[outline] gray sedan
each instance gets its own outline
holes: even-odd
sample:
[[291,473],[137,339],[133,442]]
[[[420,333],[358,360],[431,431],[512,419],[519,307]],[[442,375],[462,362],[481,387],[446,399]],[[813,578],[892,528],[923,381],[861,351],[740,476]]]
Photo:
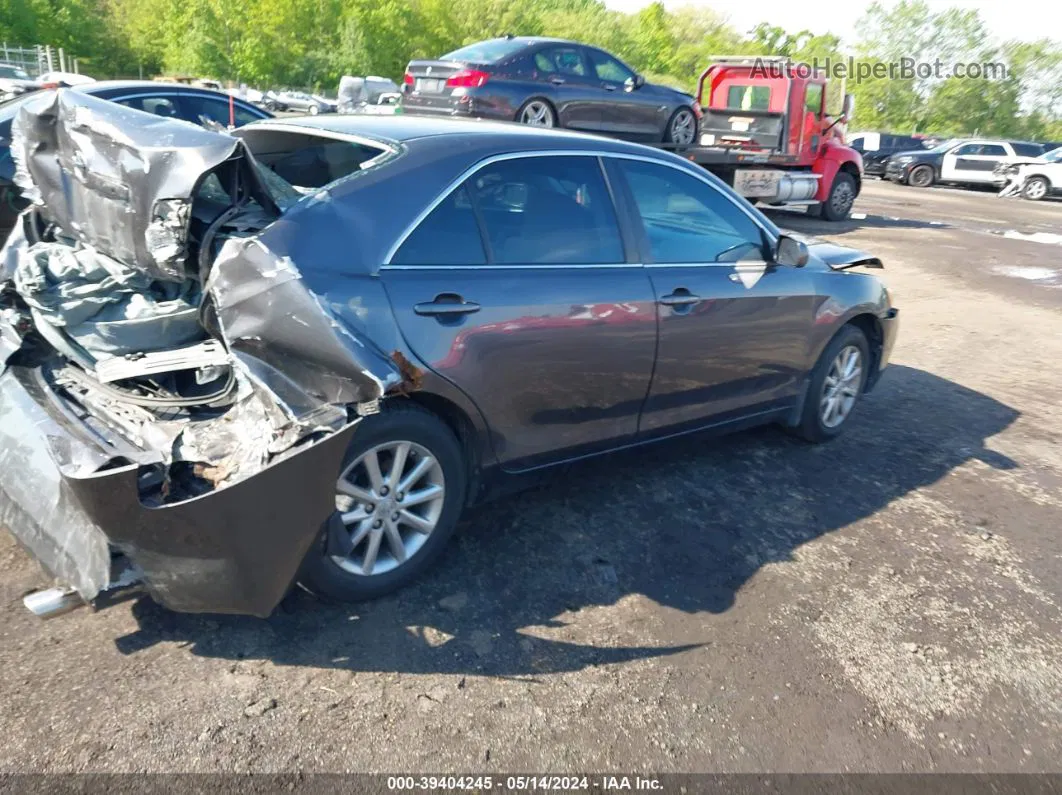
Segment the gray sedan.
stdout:
[[[841,434],[888,361],[898,323],[887,290],[856,267],[881,267],[870,255],[785,234],[720,181],[678,157],[621,141],[503,125],[394,117],[337,116],[254,123],[226,136],[69,92],[20,111],[13,136],[36,207],[24,214],[0,260],[3,304],[0,337],[0,518],[68,588],[31,602],[43,614],[135,584],[172,610],[269,614],[294,582],[342,601],[376,597],[408,583],[435,562],[468,505],[543,475],[562,463],[695,432],[716,434],[773,422],[814,443]],[[124,187],[95,175],[121,173]]]

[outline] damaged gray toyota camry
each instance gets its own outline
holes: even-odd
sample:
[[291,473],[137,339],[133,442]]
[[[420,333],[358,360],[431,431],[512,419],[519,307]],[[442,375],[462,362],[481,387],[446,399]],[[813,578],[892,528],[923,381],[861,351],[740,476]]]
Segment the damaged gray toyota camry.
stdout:
[[814,442],[837,436],[885,367],[896,333],[896,312],[882,283],[855,267],[882,267],[868,254],[783,233],[719,180],[674,155],[614,140],[500,124],[393,117],[321,117],[256,123],[226,135],[59,89],[22,107],[12,133],[17,183],[31,203],[0,256],[0,520],[59,583],[31,604],[42,615],[139,587],[171,610],[269,615],[293,584],[341,601],[376,597],[410,582],[434,562],[466,507],[557,464],[692,431],[718,432],[775,422]]

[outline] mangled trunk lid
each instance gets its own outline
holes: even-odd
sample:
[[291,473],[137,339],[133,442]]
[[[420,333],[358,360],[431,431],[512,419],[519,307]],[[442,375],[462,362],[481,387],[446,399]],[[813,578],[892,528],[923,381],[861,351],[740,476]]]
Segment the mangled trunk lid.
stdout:
[[278,196],[245,144],[235,138],[61,89],[28,102],[14,122],[12,147],[18,185],[32,202],[0,256],[0,520],[57,577],[91,601],[113,581],[116,557],[132,563],[155,598],[174,609],[268,614],[289,585],[305,552],[335,511],[334,482],[343,453],[357,423],[400,377],[395,366],[370,340],[354,335],[303,282],[297,262],[265,244],[262,233],[281,216]]

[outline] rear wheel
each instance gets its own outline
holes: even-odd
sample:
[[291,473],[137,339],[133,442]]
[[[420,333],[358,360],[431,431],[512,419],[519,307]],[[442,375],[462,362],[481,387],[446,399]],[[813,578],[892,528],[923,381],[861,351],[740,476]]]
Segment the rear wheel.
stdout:
[[342,521],[327,527],[306,561],[299,581],[313,592],[342,602],[379,597],[409,583],[429,568],[444,548],[457,523],[465,501],[467,477],[462,448],[450,429],[434,415],[412,403],[399,403],[381,414],[365,418],[356,431],[336,483],[336,507]]
[[685,145],[692,144],[696,136],[697,123],[696,118],[692,111],[688,108],[683,107],[675,111],[666,128],[664,142]]
[[825,220],[834,221],[841,221],[848,218],[858,192],[855,180],[852,175],[842,171],[837,173],[835,177],[826,201],[821,204],[820,214]]
[[923,188],[931,186],[934,181],[934,175],[933,168],[928,165],[920,165],[912,169],[908,177],[908,184],[915,187]]
[[1049,183],[1044,177],[1035,176],[1026,180],[1022,188],[1022,197],[1032,201],[1038,201],[1043,199],[1047,194],[1049,190]]
[[556,115],[553,108],[548,101],[541,99],[533,99],[524,104],[517,113],[516,119],[519,123],[538,127],[551,128],[556,126]]
[[792,431],[810,442],[822,442],[839,435],[847,424],[863,392],[870,366],[869,344],[863,332],[855,326],[846,325],[838,333],[823,352],[812,373],[800,423]]

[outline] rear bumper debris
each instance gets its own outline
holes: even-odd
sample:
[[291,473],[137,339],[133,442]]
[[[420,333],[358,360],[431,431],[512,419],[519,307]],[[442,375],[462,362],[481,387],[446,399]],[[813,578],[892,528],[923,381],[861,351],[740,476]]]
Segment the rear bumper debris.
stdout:
[[0,379],[0,520],[58,581],[72,585],[82,599],[90,603],[123,583],[112,575],[116,556],[127,558],[153,599],[176,611],[269,615],[292,584],[302,560],[335,509],[334,479],[357,422],[269,465],[255,475],[230,486],[182,501],[156,506],[145,505],[141,498],[141,482],[152,474],[152,464],[128,463],[121,450],[109,450],[93,442],[38,390],[36,373],[12,366]]

